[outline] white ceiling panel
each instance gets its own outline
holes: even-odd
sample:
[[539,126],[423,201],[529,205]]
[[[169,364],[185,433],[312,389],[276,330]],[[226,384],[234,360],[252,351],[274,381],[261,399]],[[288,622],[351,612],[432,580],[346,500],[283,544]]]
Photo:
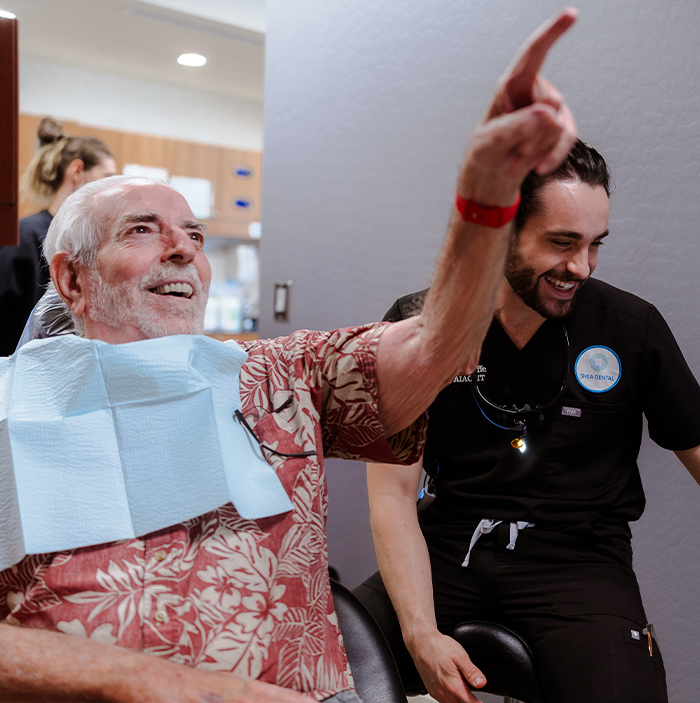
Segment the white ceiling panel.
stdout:
[[[19,20],[20,56],[24,55],[163,84],[216,93],[261,102],[263,98],[265,25],[264,0],[151,0],[147,2],[131,0],[0,0],[0,8],[14,12]],[[177,56],[185,52],[201,53],[208,59],[203,68],[184,67],[176,63]]]

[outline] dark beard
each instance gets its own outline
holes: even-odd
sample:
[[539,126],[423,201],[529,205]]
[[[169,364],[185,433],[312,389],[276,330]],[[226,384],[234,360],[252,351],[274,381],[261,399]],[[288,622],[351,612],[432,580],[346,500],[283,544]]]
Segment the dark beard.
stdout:
[[[567,272],[561,272],[553,269],[537,276],[534,269],[526,264],[523,257],[517,249],[512,249],[507,260],[505,270],[505,277],[514,292],[532,309],[544,318],[559,319],[566,317],[572,310],[581,286],[584,282]],[[541,292],[539,286],[540,278],[548,277],[567,282],[579,282],[580,284],[572,298],[559,301],[546,298]]]

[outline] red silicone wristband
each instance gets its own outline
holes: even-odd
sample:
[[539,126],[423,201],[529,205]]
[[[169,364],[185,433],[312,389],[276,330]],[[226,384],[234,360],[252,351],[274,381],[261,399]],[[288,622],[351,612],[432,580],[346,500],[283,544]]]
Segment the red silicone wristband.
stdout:
[[508,207],[488,206],[484,206],[470,200],[464,199],[457,192],[455,200],[455,206],[464,220],[472,223],[495,228],[499,228],[510,222],[516,215],[521,199],[520,194],[514,204]]

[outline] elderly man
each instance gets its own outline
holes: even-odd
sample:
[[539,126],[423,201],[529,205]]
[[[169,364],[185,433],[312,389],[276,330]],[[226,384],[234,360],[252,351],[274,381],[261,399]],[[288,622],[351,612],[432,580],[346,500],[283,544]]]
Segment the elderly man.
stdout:
[[[0,690],[3,700],[196,701],[310,701],[292,688],[323,700],[352,688],[329,591],[324,528],[326,500],[322,455],[409,464],[420,456],[426,408],[455,374],[473,371],[492,315],[497,284],[503,269],[520,184],[528,171],[550,172],[573,144],[573,120],[557,92],[537,74],[551,44],[574,22],[575,13],[568,10],[535,33],[500,84],[487,114],[470,139],[458,180],[456,205],[422,315],[403,322],[320,333],[301,331],[287,338],[248,344],[246,351],[203,338],[171,335],[201,335],[210,271],[203,249],[203,232],[183,198],[169,187],[136,179],[111,179],[86,186],[69,199],[55,218],[44,246],[54,285],[78,322],[83,336],[35,341],[10,358],[15,382],[28,367],[30,378],[43,373],[54,392],[45,402],[51,438],[39,438],[46,461],[81,476],[86,509],[98,503],[88,521],[61,498],[65,486],[57,484],[54,501],[16,464],[15,477],[20,504],[37,513],[34,521],[17,509],[26,551],[0,551],[13,564],[0,573]],[[102,393],[110,402],[91,413],[122,451],[127,486],[105,482],[90,441],[76,442],[62,462],[47,450]],[[198,409],[214,413],[218,434],[192,409],[173,417],[168,443],[153,428],[159,411],[148,406],[154,393]],[[142,433],[159,447],[148,455],[154,466],[142,466],[122,440]],[[192,473],[188,489],[170,491],[168,463]],[[210,481],[215,496],[231,493],[206,512],[187,514],[193,504],[206,504]],[[253,443],[238,442],[230,467],[229,434],[250,432]],[[52,410],[64,407],[64,424],[51,423]],[[75,374],[94,395],[76,391]],[[111,462],[111,439],[105,443],[104,462]],[[224,465],[221,475],[208,472],[212,462]],[[51,535],[36,524],[52,518]]]

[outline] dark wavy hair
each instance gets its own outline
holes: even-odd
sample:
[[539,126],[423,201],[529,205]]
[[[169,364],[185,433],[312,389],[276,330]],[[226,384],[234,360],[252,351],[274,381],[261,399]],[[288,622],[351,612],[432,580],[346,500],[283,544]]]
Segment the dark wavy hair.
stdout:
[[529,218],[539,212],[542,206],[541,191],[548,183],[563,181],[575,181],[587,184],[592,187],[602,186],[609,198],[612,185],[610,172],[603,158],[596,150],[578,138],[571,150],[560,166],[553,172],[544,176],[532,171],[526,177],[521,187],[521,203],[514,221],[514,225],[516,234],[520,232]]

